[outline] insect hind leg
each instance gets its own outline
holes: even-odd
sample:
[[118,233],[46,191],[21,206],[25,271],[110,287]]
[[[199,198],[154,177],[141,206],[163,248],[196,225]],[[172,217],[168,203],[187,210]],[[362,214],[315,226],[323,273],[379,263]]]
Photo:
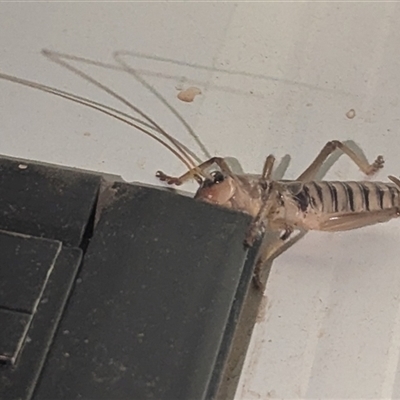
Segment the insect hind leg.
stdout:
[[370,225],[386,222],[392,219],[400,216],[400,210],[397,206],[392,208],[374,211],[366,211],[355,213],[351,213],[335,214],[323,221],[322,220],[318,230],[331,232],[351,230],[364,227]]
[[311,164],[297,179],[299,181],[311,181],[315,179],[316,175],[324,163],[327,159],[336,149],[340,149],[344,153],[357,165],[364,174],[368,175],[372,175],[382,168],[384,164],[384,159],[380,154],[371,165],[365,160],[359,156],[345,144],[337,140],[334,140],[327,143],[326,144],[315,159]]
[[284,233],[272,240],[266,242],[264,247],[261,250],[261,252],[256,261],[256,265],[254,271],[253,278],[252,282],[254,287],[258,290],[263,290],[265,287],[265,283],[267,279],[268,272],[269,268],[266,268],[274,259],[296,243],[306,235],[306,231],[301,230],[297,232],[294,237],[292,234],[294,230],[289,226],[284,232]]

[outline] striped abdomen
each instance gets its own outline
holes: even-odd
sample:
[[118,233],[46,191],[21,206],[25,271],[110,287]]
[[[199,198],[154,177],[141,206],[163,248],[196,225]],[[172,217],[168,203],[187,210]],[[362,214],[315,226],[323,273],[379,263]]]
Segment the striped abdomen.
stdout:
[[313,210],[319,213],[331,214],[332,213],[345,213],[369,211],[377,211],[399,207],[399,202],[400,191],[393,183],[371,182],[346,182],[334,181],[332,182],[322,181],[320,182],[309,182],[305,183],[295,182],[285,182],[284,185],[291,194],[301,210],[305,212]]

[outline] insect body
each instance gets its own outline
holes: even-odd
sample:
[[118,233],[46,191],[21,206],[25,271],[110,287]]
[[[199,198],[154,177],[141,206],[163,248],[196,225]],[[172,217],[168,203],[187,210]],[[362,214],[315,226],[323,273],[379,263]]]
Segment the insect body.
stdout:
[[[258,178],[233,174],[222,158],[214,158],[200,165],[198,169],[203,170],[215,163],[219,166],[219,170],[212,173],[211,177],[203,180],[195,196],[197,199],[250,214],[254,218],[252,226],[246,238],[246,244],[251,245],[266,229],[282,232],[280,238],[269,246],[258,262],[258,271],[262,264],[276,255],[294,230],[306,231],[310,230],[331,231],[348,230],[387,221],[400,215],[400,180],[392,176],[388,177],[393,183],[371,182],[339,182],[315,181],[315,176],[326,159],[338,147],[353,160],[366,175],[371,175],[384,166],[382,156],[377,157],[374,163],[369,164],[358,156],[346,145],[338,141],[331,141],[326,144],[309,168],[294,181],[275,181],[271,179],[274,157],[269,155],[265,163],[263,172]],[[179,178],[170,177],[158,171],[158,177],[170,184],[180,184],[190,177],[190,172]],[[261,286],[259,277],[255,276],[256,285]]]
[[[400,206],[399,189],[395,184],[378,182],[341,182],[313,181],[309,182],[287,181],[276,181],[269,182],[267,187],[250,181],[250,191],[240,190],[227,192],[233,196],[221,205],[226,207],[245,212],[256,218],[263,207],[267,207],[266,217],[269,230],[284,230],[290,227],[294,229],[330,231],[353,229],[359,227],[357,223],[360,216],[369,217],[370,222],[373,215],[392,215],[387,210],[394,210]],[[194,197],[212,203],[211,186],[214,191],[216,184],[206,182]],[[268,190],[267,199],[268,205],[264,205],[263,192]],[[243,177],[238,177],[241,184]],[[378,219],[374,222],[383,222]]]

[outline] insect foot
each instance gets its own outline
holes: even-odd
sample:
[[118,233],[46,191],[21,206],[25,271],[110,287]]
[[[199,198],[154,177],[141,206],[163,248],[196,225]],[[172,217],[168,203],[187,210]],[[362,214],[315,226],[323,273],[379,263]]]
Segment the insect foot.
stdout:
[[162,181],[167,183],[169,185],[176,185],[178,186],[182,184],[181,180],[179,178],[166,175],[166,174],[161,171],[157,171],[156,173],[156,177]]
[[376,173],[379,169],[383,168],[384,164],[384,160],[382,155],[379,155],[374,162],[374,163],[371,164],[368,171],[367,170],[367,175],[372,175]]

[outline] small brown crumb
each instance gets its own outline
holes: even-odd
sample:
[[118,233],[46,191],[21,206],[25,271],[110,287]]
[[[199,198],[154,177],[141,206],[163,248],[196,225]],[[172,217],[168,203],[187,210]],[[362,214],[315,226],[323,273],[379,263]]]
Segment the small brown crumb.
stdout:
[[196,87],[190,87],[188,88],[180,91],[177,96],[179,100],[186,102],[193,102],[195,96],[199,95],[202,93],[200,89]]
[[349,119],[353,119],[356,115],[356,114],[354,109],[350,109],[346,114],[346,117]]
[[90,132],[86,132],[85,131],[84,136],[88,137],[92,135],[91,134]]

